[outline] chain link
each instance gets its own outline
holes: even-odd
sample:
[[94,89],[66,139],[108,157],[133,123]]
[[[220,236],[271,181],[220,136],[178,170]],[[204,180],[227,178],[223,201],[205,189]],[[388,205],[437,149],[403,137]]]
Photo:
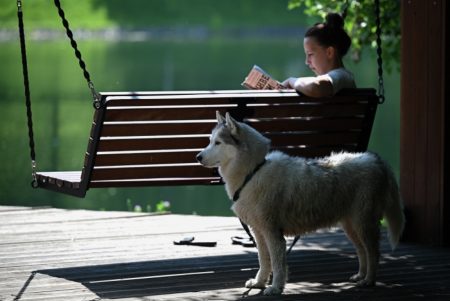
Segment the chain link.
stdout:
[[38,187],[37,172],[37,165],[35,160],[32,160],[31,164],[32,172],[32,180],[31,185],[33,188],[37,188]]
[[18,13],[17,11],[21,52],[22,62],[22,68],[24,88],[25,98],[26,111],[27,115],[27,121],[29,141],[30,153],[32,172],[32,187],[36,188],[38,187],[37,174],[36,175],[37,169],[36,158],[34,137],[32,116],[31,101],[31,96],[29,84],[28,68],[26,50],[25,34],[23,21],[22,0],[17,0],[17,5]]
[[350,4],[350,2],[349,2],[350,0],[346,0],[343,6],[342,12],[342,16],[341,14],[343,20],[345,21],[345,20],[347,16],[348,9]]
[[66,34],[70,41],[70,43],[75,52],[75,55],[83,72],[84,77],[88,84],[88,86],[91,91],[93,98],[93,104],[94,108],[99,109],[101,106],[101,102],[99,96],[94,87],[94,85],[91,80],[89,72],[87,70],[86,65],[78,48],[77,43],[75,40],[68,21],[65,16],[65,13],[61,6],[60,0],[54,0],[54,3],[57,8],[60,17],[63,25],[66,30]]
[[375,0],[375,4],[376,26],[376,37],[377,53],[378,75],[378,96],[379,100],[378,103],[380,104],[384,103],[385,99],[384,83],[383,76],[383,72],[382,49],[382,45],[381,36],[382,34],[381,29],[380,6],[380,2],[379,0]]
[[100,109],[101,107],[101,103],[99,94],[96,91],[94,85],[92,81],[89,81],[88,84],[90,90],[93,98],[93,105],[95,109]]

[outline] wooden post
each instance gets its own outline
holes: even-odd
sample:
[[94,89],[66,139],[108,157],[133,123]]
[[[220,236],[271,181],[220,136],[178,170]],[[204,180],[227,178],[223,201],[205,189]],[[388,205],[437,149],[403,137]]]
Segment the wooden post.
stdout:
[[402,17],[401,96],[401,135],[400,158],[400,186],[407,213],[407,226],[404,237],[405,240],[434,245],[441,245],[448,244],[449,228],[450,219],[449,214],[448,186],[449,182],[448,155],[444,154],[449,135],[445,130],[448,117],[448,89],[445,85],[445,79],[448,74],[448,59],[446,55],[446,40],[449,34],[445,31],[448,14],[448,5],[445,0],[402,0]]

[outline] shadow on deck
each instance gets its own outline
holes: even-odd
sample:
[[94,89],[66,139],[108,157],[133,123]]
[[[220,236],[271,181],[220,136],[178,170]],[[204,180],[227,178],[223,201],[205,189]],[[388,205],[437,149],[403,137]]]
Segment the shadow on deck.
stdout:
[[[124,263],[39,270],[35,271],[22,289],[24,292],[37,273],[80,283],[100,299],[155,298],[162,301],[166,295],[173,298],[177,294],[184,300],[197,300],[207,297],[207,300],[236,300],[240,299],[253,300],[299,300],[330,300],[395,300],[437,300],[441,297],[446,300],[450,295],[448,274],[449,276],[450,263],[440,263],[441,256],[426,257],[402,250],[401,254],[385,255],[381,262],[377,286],[373,288],[358,288],[346,280],[357,267],[357,261],[353,254],[343,250],[335,249],[331,251],[305,250],[295,250],[289,258],[290,275],[286,293],[283,297],[263,297],[260,289],[247,290],[243,288],[244,281],[254,276],[257,270],[256,254],[231,255]],[[334,239],[343,237],[342,233],[336,233]]]

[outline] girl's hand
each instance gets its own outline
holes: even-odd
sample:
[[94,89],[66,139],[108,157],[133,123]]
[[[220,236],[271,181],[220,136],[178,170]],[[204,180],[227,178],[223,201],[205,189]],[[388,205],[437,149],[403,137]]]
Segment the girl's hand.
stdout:
[[289,89],[293,89],[295,88],[294,85],[297,79],[298,78],[293,77],[289,77],[289,78],[283,81],[282,84],[284,86]]

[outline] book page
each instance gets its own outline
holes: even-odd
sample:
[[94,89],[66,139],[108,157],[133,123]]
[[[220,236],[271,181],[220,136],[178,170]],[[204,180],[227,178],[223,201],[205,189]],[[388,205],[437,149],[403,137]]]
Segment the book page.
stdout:
[[281,83],[274,79],[266,72],[258,66],[254,65],[250,72],[247,76],[242,84],[245,87],[249,89],[254,89],[263,90],[267,89],[272,90],[277,89],[275,90],[287,89]]

